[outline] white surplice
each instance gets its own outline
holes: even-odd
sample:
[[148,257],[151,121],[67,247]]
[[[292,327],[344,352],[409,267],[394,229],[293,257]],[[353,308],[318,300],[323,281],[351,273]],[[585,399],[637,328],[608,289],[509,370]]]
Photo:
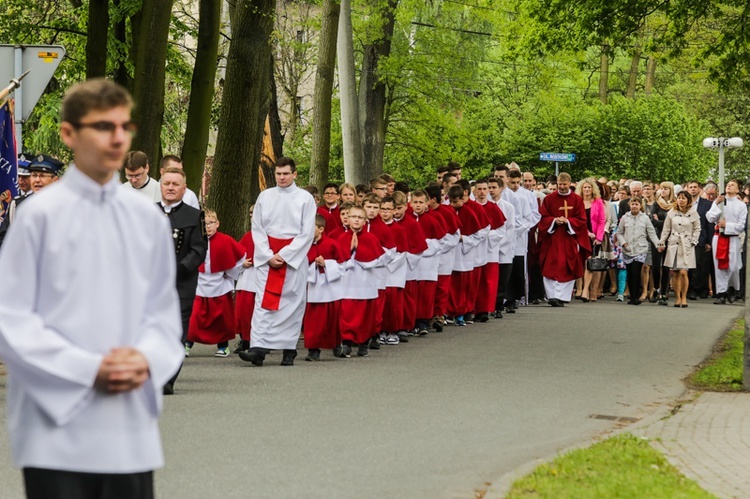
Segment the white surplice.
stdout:
[[[736,290],[740,290],[740,272],[742,268],[742,261],[741,257],[742,249],[739,235],[745,230],[748,208],[738,197],[726,197],[726,203],[724,209],[724,215],[726,222],[724,234],[731,237],[729,241],[729,269],[719,269],[716,254],[718,235],[713,235],[712,248],[716,278],[715,293],[725,293],[731,285]],[[714,202],[706,215],[707,220],[713,224],[719,222],[721,215],[721,208]]]
[[[164,465],[157,420],[162,408],[162,387],[178,369],[184,357],[179,304],[175,284],[176,261],[169,222],[153,203],[131,189],[120,189],[116,177],[102,187],[71,165],[63,178],[26,201],[9,232],[0,255],[0,272],[4,284],[0,290],[0,356],[8,367],[7,411],[12,454],[16,466],[96,473],[130,473],[147,471]],[[94,390],[93,384],[104,355],[113,348],[128,346],[136,348],[147,358],[151,378],[140,389],[116,395]]]
[[137,188],[133,187],[131,183],[127,181],[119,186],[124,190],[129,190],[139,194],[141,196],[155,203],[161,202],[162,200],[160,185],[159,181],[149,177],[142,187]]
[[[252,233],[255,249],[253,260],[256,280],[256,300],[252,323],[251,347],[258,347],[270,349],[295,349],[299,337],[306,304],[306,291],[308,275],[307,253],[314,241],[316,208],[313,196],[293,183],[287,188],[276,187],[264,190],[258,197],[254,209],[252,223]],[[273,311],[262,308],[263,297],[270,267],[268,263],[274,254],[269,245],[268,236],[279,239],[294,239],[291,243],[278,252],[287,264],[279,310]]]
[[[502,235],[500,244],[498,248],[499,256],[498,263],[503,264],[512,264],[514,256],[516,239],[515,232],[515,226],[516,222],[515,209],[513,205],[501,197],[497,202],[499,206],[506,218],[506,222],[502,228]],[[503,190],[503,195],[506,193]]]

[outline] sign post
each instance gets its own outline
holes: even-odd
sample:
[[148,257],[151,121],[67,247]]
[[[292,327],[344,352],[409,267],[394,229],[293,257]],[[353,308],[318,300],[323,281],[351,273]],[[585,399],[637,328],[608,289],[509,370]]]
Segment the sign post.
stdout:
[[15,89],[15,110],[14,119],[16,139],[19,148],[22,147],[22,125],[28,118],[65,55],[66,51],[62,46],[52,45],[0,45],[0,83],[9,82],[30,70],[29,74],[24,80],[22,86]]
[[575,154],[569,153],[562,153],[546,152],[542,153],[541,152],[539,157],[540,161],[555,161],[555,175],[558,176],[559,174],[559,162],[575,162]]

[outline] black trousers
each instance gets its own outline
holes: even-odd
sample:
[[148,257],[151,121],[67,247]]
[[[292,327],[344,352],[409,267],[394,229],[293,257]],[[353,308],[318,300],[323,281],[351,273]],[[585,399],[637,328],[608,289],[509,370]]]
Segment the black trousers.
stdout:
[[[188,340],[188,334],[189,324],[194,302],[194,295],[190,296],[180,297],[180,307],[182,326],[182,344],[186,343]],[[180,373],[182,365],[180,367],[174,375],[168,382],[169,386],[173,386],[177,379]]]
[[699,296],[708,296],[708,276],[713,274],[713,262],[712,251],[706,252],[704,245],[699,245],[694,248],[695,254],[696,268],[689,270],[689,291],[694,293]]
[[510,264],[499,264],[499,275],[498,288],[496,298],[496,310],[502,310],[504,302],[508,292],[508,288],[512,272],[513,264],[509,263]]
[[641,279],[641,274],[643,263],[641,262],[634,261],[629,264],[626,264],[627,272],[627,280],[630,296],[630,301],[633,302],[637,301],[640,297],[642,292]]
[[27,498],[32,499],[154,499],[153,476],[153,471],[129,474],[104,474],[75,472],[34,468],[24,468],[23,472]]
[[659,293],[666,296],[669,290],[670,274],[669,269],[663,266],[664,264],[665,252],[659,252],[652,244],[652,262],[651,273],[655,288],[659,288]]
[[525,278],[526,261],[525,256],[521,255],[522,256],[515,256],[513,260],[510,282],[508,284],[506,296],[506,301],[513,302],[520,299],[525,296],[526,276]]

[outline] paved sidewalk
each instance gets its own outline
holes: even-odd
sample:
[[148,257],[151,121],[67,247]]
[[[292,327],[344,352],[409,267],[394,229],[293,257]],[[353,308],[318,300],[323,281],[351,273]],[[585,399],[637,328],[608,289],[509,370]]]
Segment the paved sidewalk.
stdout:
[[688,477],[697,481],[702,488],[723,498],[750,498],[750,393],[726,393],[704,392],[693,401],[684,404],[673,415],[633,431],[637,435],[648,437],[655,448],[664,453],[668,460]]

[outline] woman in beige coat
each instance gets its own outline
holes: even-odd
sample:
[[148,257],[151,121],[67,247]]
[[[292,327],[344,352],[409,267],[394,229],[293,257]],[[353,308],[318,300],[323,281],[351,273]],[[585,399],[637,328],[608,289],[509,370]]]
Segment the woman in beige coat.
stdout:
[[659,246],[659,252],[664,251],[666,242],[666,254],[663,265],[672,272],[676,301],[674,307],[687,308],[686,296],[688,289],[688,270],[696,267],[695,253],[694,249],[698,241],[701,228],[699,215],[692,206],[692,201],[687,191],[681,191],[677,196],[675,205],[668,213],[664,223]]

